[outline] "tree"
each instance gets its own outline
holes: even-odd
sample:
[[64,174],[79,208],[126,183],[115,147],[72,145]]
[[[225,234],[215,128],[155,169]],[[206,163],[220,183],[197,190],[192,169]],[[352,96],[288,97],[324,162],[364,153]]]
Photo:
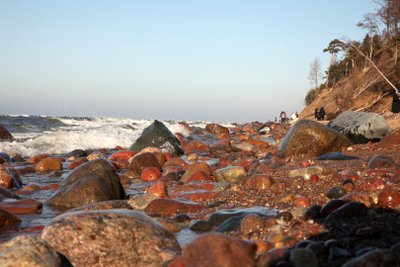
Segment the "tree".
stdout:
[[329,52],[331,55],[330,63],[328,69],[326,85],[327,87],[329,86],[330,78],[330,69],[334,62],[335,56],[336,54],[342,50],[343,50],[344,46],[344,42],[343,42],[338,39],[333,39],[329,44],[323,51],[325,54],[325,52]]
[[317,56],[310,64],[310,69],[309,73],[308,78],[313,86],[314,89],[316,89],[319,87],[320,79],[322,78],[321,65],[321,61]]

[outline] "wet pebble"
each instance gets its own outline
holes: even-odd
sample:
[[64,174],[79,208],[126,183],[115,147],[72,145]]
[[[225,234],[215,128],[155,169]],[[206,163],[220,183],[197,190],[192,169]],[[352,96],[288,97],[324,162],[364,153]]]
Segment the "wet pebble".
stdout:
[[253,175],[249,177],[248,178],[245,183],[245,187],[248,189],[253,190],[262,190],[270,188],[270,187],[272,184],[272,178],[269,176],[264,174],[260,174],[258,175]]
[[262,231],[265,225],[265,218],[262,217],[256,214],[247,214],[242,220],[240,224],[240,230],[244,235],[248,235],[253,233]]
[[161,176],[160,169],[156,167],[146,167],[142,169],[141,176],[140,175],[141,180],[146,181],[153,181],[159,179]]
[[391,158],[387,156],[381,155],[374,155],[368,162],[368,168],[371,169],[376,169],[389,168],[396,167],[396,165],[395,161]]
[[400,203],[400,192],[397,190],[389,188],[388,188],[381,191],[378,196],[378,205],[383,208],[395,208],[399,207]]
[[212,230],[212,225],[208,222],[204,220],[196,220],[190,225],[189,229],[196,232],[208,232]]
[[327,197],[331,199],[340,198],[345,195],[347,193],[342,186],[335,186],[337,187],[332,187],[327,193]]

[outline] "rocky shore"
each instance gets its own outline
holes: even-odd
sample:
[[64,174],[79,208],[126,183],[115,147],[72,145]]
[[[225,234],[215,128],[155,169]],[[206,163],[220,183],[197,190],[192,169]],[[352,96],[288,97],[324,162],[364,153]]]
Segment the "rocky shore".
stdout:
[[[118,147],[93,151],[77,149],[65,155],[40,154],[30,158],[0,152],[0,266],[166,266],[170,267],[213,266],[293,266],[297,267],[328,266],[400,266],[400,170],[399,165],[400,129],[391,128],[379,114],[348,113],[327,125],[311,120],[300,120],[293,124],[265,123],[254,122],[240,125],[229,129],[213,122],[202,128],[181,122],[189,134],[171,133],[165,125],[157,121],[144,130],[141,136],[128,148]],[[4,128],[0,128],[0,135],[7,142],[12,141],[12,135]]]

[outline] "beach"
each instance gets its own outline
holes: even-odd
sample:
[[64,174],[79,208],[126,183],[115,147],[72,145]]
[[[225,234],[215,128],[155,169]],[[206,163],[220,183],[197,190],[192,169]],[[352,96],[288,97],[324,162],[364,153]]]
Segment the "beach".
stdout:
[[[41,251],[36,259],[41,265],[64,266],[289,266],[359,266],[366,262],[380,261],[374,266],[387,266],[400,260],[399,217],[400,200],[399,131],[393,128],[381,139],[356,144],[342,134],[327,126],[328,122],[305,120],[289,123],[269,122],[225,123],[94,118],[58,118],[23,116],[1,116],[0,122],[13,136],[13,140],[5,140],[0,143],[0,213],[0,263],[5,264],[9,260],[28,263],[34,259],[32,250]],[[22,251],[24,257],[10,256],[17,251]]]

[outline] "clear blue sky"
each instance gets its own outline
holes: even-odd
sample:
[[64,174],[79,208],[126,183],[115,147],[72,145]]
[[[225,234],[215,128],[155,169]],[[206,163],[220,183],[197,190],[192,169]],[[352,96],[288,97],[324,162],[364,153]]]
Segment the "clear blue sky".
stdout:
[[323,70],[327,67],[329,56],[321,52],[332,39],[346,37],[360,41],[366,32],[356,26],[363,14],[374,11],[375,5],[368,0],[289,0],[285,1],[271,0],[136,0],[0,0],[0,114],[13,114],[130,117],[130,118],[225,121],[266,121],[274,118],[282,110],[288,112],[301,111],[306,93],[310,87],[308,76],[310,62],[317,56],[323,61]]

